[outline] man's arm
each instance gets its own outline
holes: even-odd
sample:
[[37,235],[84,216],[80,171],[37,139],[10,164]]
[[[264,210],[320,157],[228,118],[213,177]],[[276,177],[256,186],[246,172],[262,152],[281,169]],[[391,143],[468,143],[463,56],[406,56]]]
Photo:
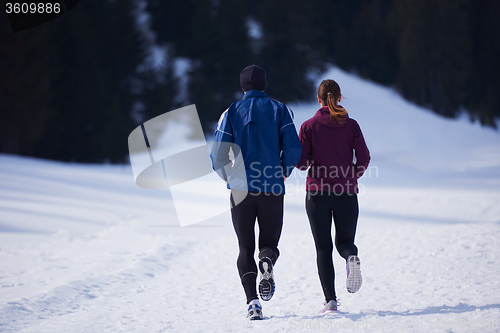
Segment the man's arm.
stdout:
[[229,109],[225,110],[220,118],[216,128],[214,142],[212,147],[210,156],[212,161],[212,167],[217,174],[224,180],[227,182],[227,175],[225,169],[227,169],[227,165],[232,163],[229,157],[229,153],[231,144],[230,143],[234,142],[234,139],[231,125],[229,121],[228,114]]
[[302,150],[302,145],[298,137],[295,127],[293,123],[293,112],[284,104],[285,111],[282,119],[281,126],[279,134],[280,140],[281,155],[281,159],[284,175],[285,177],[289,177],[300,158]]
[[301,142],[303,149],[299,161],[296,166],[299,170],[307,170],[310,164],[311,144],[308,133],[306,127],[306,123],[302,123],[299,134],[299,138]]

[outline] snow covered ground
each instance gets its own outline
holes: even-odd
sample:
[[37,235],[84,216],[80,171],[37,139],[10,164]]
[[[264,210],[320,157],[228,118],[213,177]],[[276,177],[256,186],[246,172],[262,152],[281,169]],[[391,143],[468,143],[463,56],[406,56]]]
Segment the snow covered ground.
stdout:
[[[360,210],[357,238],[364,284],[357,294],[349,294],[345,288],[345,267],[342,259],[335,253],[336,286],[341,305],[336,316],[318,315],[323,299],[315,264],[314,246],[304,208],[304,173],[296,172],[288,181],[285,202],[285,223],[280,246],[281,256],[275,269],[277,290],[273,300],[263,303],[264,321],[247,322],[245,298],[236,269],[237,245],[228,212],[199,224],[180,228],[169,191],[145,190],[135,186],[130,166],[70,164],[0,154],[0,332],[228,332],[320,332],[324,331],[357,332],[496,332],[500,330],[500,262],[496,257],[500,252],[500,134],[465,120],[446,120],[403,100],[390,90],[359,79],[334,68],[321,77],[337,79],[345,97],[343,104],[360,124],[372,154],[371,170],[361,179]],[[318,104],[291,105],[296,114],[296,127],[315,113]]]

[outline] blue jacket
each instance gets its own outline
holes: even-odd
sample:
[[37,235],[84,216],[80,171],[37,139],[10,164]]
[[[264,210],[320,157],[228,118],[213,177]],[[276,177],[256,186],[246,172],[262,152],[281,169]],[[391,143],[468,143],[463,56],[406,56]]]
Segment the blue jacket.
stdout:
[[[284,178],[290,175],[301,156],[302,146],[293,123],[293,113],[285,104],[268,98],[266,94],[257,90],[253,90],[246,93],[243,99],[232,104],[221,116],[216,129],[214,143],[211,154],[212,166],[221,177],[228,182],[228,188],[253,192],[261,192],[281,194],[285,194]],[[239,163],[237,158],[229,159],[230,146],[236,156],[241,156],[243,163]],[[241,179],[235,179],[242,174],[246,174],[246,182]]]

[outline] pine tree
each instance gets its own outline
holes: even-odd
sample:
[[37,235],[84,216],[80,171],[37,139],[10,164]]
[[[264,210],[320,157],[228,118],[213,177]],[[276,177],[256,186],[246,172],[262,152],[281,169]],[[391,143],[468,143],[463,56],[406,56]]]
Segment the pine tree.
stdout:
[[484,0],[482,1],[470,1],[468,8],[470,15],[469,23],[471,27],[472,53],[470,61],[473,68],[472,73],[468,79],[467,94],[467,99],[465,106],[469,111],[473,119],[477,117],[482,124],[496,127],[500,114],[500,79],[496,73],[500,73],[500,26],[500,22],[498,18],[500,15],[500,2],[495,0]]
[[405,97],[421,105],[428,106],[440,114],[450,117],[454,117],[467,94],[466,81],[470,76],[468,62],[471,53],[470,32],[467,23],[467,12],[466,1],[456,0],[404,0],[396,2],[396,9],[399,20],[399,56],[401,64],[396,83],[396,87],[400,90]]
[[262,48],[257,58],[262,67],[267,70],[268,87],[266,91],[270,96],[286,102],[310,100],[314,97],[315,86],[308,75],[312,70],[322,65],[314,60],[314,50],[311,46],[315,35],[311,30],[311,21],[310,16],[314,11],[313,2],[290,0],[285,3],[277,0],[261,1],[255,18],[261,24],[263,32],[262,43]]
[[124,161],[128,153],[127,138],[134,125],[130,115],[133,102],[131,83],[137,68],[144,56],[132,14],[133,1],[127,0],[113,2],[89,0],[81,3],[73,10],[50,26],[50,46],[48,50],[51,59],[52,83],[54,97],[52,105],[58,113],[50,122],[47,134],[37,143],[36,156],[70,161],[91,162],[109,161],[114,162]]
[[243,1],[239,0],[222,0],[216,3],[202,2],[196,9],[194,13],[194,23],[191,31],[193,46],[193,66],[189,73],[189,100],[196,104],[200,118],[205,130],[209,132],[213,132],[213,124],[222,112],[233,102],[243,96],[239,82],[239,74],[243,68],[251,64],[251,53],[249,47],[249,40],[245,26],[246,13]]
[[5,15],[0,15],[0,151],[5,153],[27,155],[32,155],[36,143],[46,132],[48,123],[54,115],[55,111],[51,105],[51,73],[49,65],[49,55],[45,52],[48,39],[48,30],[46,26],[41,26],[34,29],[27,30],[12,34]]

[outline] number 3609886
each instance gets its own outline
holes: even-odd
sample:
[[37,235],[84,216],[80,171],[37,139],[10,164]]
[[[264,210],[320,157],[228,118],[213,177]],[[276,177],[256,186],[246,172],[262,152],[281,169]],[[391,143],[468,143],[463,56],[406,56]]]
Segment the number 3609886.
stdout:
[[6,13],[9,14],[13,13],[16,14],[22,13],[25,14],[29,13],[34,14],[45,14],[60,13],[61,9],[60,3],[6,3]]

